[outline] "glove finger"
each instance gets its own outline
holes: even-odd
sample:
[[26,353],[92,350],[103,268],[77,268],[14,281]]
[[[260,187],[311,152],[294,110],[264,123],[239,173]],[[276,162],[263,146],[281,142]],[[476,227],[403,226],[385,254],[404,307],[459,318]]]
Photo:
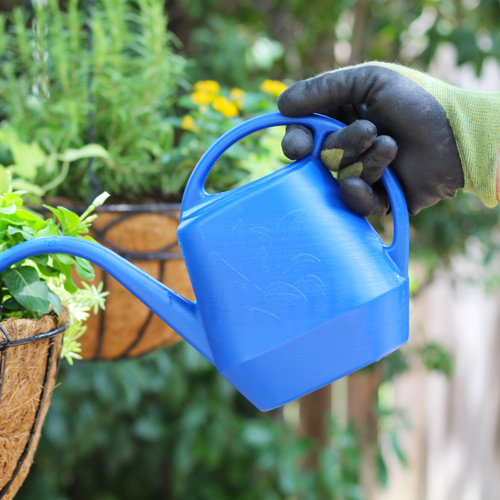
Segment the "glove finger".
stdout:
[[287,89],[279,96],[277,104],[280,112],[288,116],[298,116],[316,113],[331,115],[339,106],[346,106],[350,105],[361,106],[368,103],[371,89],[376,87],[377,73],[372,66],[361,66],[353,68],[334,71],[307,80],[299,81]]
[[304,126],[296,124],[298,125],[290,125],[286,127],[286,131],[281,144],[283,152],[288,159],[297,160],[302,158],[311,152],[313,148],[313,134],[311,130]]
[[325,166],[331,170],[336,171],[357,161],[360,156],[372,146],[377,134],[377,129],[371,122],[364,120],[358,120],[352,124],[333,133],[327,136],[323,144],[320,157]]
[[398,149],[396,142],[390,136],[378,136],[374,141],[372,146],[362,155],[360,156],[358,160],[362,165],[362,170],[360,178],[370,185],[372,185],[380,179],[385,168],[392,163],[396,156]]
[[383,216],[389,213],[390,209],[390,204],[386,193],[382,186],[377,185],[373,187],[369,185],[361,179],[356,177],[349,177],[340,182],[340,191],[343,199],[348,206],[361,215],[366,217],[371,216]]
[[347,125],[351,124],[357,120],[366,119],[367,114],[365,106],[358,106],[349,105],[345,106],[340,106],[335,109],[332,109],[328,115],[332,117],[337,119]]
[[361,106],[348,105],[344,106],[331,106],[327,109],[324,109],[321,114],[334,118],[347,125],[349,125],[360,119],[365,119],[369,120],[367,110],[365,105]]

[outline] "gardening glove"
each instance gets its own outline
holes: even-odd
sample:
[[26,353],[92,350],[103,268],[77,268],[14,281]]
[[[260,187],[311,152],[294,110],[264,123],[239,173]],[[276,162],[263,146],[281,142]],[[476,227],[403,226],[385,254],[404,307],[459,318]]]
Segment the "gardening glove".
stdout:
[[[487,207],[497,205],[496,184],[497,159],[500,146],[500,92],[480,92],[463,90],[442,82],[423,73],[399,65],[374,62],[334,71],[295,84],[282,93],[278,100],[278,109],[285,115],[294,117],[314,113],[330,116],[351,125],[326,137],[320,158],[329,169],[337,171],[341,194],[348,205],[362,215],[385,215],[390,209],[388,198],[379,181],[384,169],[389,163],[399,179],[407,201],[409,213],[413,215],[443,199],[453,198],[460,187],[477,195]],[[312,132],[304,126],[294,125],[288,127],[282,145],[285,155],[291,159],[301,158],[311,151],[313,142]]]

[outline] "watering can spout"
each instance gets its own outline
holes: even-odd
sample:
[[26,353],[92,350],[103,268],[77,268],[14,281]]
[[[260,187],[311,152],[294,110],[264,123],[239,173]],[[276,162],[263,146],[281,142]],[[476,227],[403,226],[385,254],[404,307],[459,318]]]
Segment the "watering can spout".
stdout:
[[207,339],[197,303],[189,301],[123,258],[112,251],[94,242],[74,237],[64,236],[52,236],[34,239],[20,244],[5,251],[0,254],[0,274],[14,264],[31,257],[47,254],[67,254],[81,257],[88,260],[101,268],[114,278],[178,333],[212,363],[214,363],[213,356]]

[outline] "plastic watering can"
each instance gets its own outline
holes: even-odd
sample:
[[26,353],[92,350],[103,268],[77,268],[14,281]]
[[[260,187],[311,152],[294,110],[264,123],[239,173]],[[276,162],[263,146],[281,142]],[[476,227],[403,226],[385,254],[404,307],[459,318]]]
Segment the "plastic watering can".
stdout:
[[[86,258],[110,274],[216,366],[218,370],[233,386],[262,411],[273,409],[376,361],[407,343],[409,328],[409,282],[408,278],[409,224],[405,198],[394,175],[388,168],[381,177],[390,199],[394,221],[394,240],[387,247],[366,219],[352,211],[342,200],[337,182],[319,159],[321,146],[326,136],[345,125],[321,115],[291,118],[275,113],[249,120],[226,133],[207,150],[192,173],[184,194],[177,236],[197,300],[190,302],[107,248],[87,240],[61,236],[39,238],[18,245],[0,254],[0,272],[23,259],[42,254],[68,254]],[[262,128],[300,123],[314,130],[314,148],[310,155],[256,181],[223,193],[209,194],[204,189],[206,178],[217,159],[235,142]]]

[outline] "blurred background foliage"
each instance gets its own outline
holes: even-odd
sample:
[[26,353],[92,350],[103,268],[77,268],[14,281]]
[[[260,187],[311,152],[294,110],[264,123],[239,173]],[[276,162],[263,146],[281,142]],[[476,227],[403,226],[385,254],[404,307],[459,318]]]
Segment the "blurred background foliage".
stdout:
[[159,352],[140,362],[130,361],[111,365],[95,364],[63,367],[61,377],[62,383],[53,400],[34,467],[18,498],[94,500],[131,500],[151,498],[206,500],[211,499],[273,500],[283,498],[360,500],[362,496],[358,483],[360,454],[356,435],[351,429],[341,428],[332,423],[333,446],[323,450],[319,469],[300,472],[300,467],[312,445],[310,440],[300,438],[274,413],[261,414],[226,382],[203,357],[184,344],[179,344],[166,351]]
[[[61,368],[61,384],[55,394],[32,472],[17,498],[45,500],[87,499],[104,500],[148,498],[303,500],[313,499],[358,500],[365,498],[360,484],[364,431],[333,418],[327,427],[327,443],[318,450],[312,439],[297,437],[297,407],[262,415],[232,389],[199,355],[186,345],[178,345],[139,360],[107,364],[98,363]],[[341,0],[328,3],[317,0],[169,0],[162,2],[171,45],[164,57],[183,66],[183,81],[177,90],[168,86],[170,107],[149,107],[162,125],[178,124],[187,111],[180,99],[199,80],[214,80],[227,89],[237,87],[249,93],[258,91],[262,81],[269,78],[289,83],[337,67],[373,59],[402,62],[426,70],[441,46],[450,45],[455,49],[457,65],[469,63],[479,76],[488,57],[500,61],[500,3],[496,0],[418,0]],[[412,218],[413,294],[417,292],[456,255],[478,254],[488,262],[499,245],[493,229],[498,225],[499,210],[486,210],[474,196],[460,194],[454,201],[439,204]],[[393,451],[403,463],[406,459],[396,436],[401,422],[385,395],[393,377],[417,363],[450,376],[454,362],[440,346],[432,344],[419,347],[411,357],[397,352],[365,372],[378,377],[374,403],[377,407],[375,427],[390,432]],[[106,16],[114,14],[114,2],[72,2],[83,35],[87,10],[107,4]],[[1,0],[0,11],[9,12],[20,4],[29,15],[32,8],[29,1]],[[379,449],[374,458],[380,481],[388,482],[384,453]],[[113,72],[115,81],[127,78],[135,85],[134,72]],[[157,144],[176,159],[171,140]],[[78,88],[85,89],[84,75],[72,74]],[[142,91],[139,85],[131,96],[123,96],[124,107]],[[70,103],[75,106],[88,106],[88,95],[82,90],[81,102]],[[377,226],[390,235],[390,221]],[[87,48],[81,43],[82,61],[88,61]],[[150,125],[150,116],[146,116],[139,128]],[[54,19],[48,20],[48,31],[55,29]],[[61,1],[62,10],[71,8],[68,2]],[[316,460],[310,462],[311,450],[316,450]],[[112,78],[103,90],[112,91]],[[104,109],[103,120],[113,117]],[[89,186],[90,176],[82,181]]]
[[375,59],[387,61],[394,60],[426,69],[441,44],[450,42],[457,50],[457,64],[472,63],[479,75],[485,58],[492,57],[500,61],[500,4],[495,0],[420,0],[412,2],[407,0],[341,0],[327,4],[319,0],[263,0],[256,2],[248,0],[166,0],[166,8],[170,21],[170,28],[182,43],[182,53],[196,61],[192,69],[194,74],[200,74],[236,85],[243,85],[262,72],[277,79],[288,78],[295,80],[306,78],[339,65],[347,65]]

